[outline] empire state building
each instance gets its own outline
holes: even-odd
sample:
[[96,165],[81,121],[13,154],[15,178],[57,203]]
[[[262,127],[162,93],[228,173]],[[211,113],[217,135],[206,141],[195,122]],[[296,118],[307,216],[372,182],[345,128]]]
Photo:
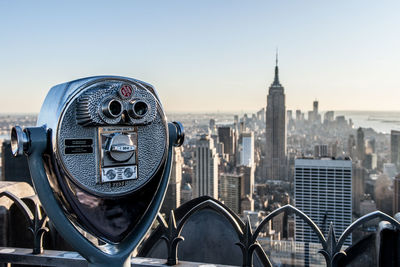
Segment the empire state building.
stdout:
[[269,88],[269,92],[267,97],[266,120],[266,157],[267,179],[278,180],[285,180],[286,178],[286,119],[285,121],[286,113],[285,100],[284,87],[279,83],[278,57],[276,56],[275,76],[273,82]]

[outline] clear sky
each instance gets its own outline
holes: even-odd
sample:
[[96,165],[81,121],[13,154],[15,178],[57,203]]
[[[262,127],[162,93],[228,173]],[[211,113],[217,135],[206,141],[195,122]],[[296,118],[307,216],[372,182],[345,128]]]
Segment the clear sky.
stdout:
[[38,112],[45,96],[51,86],[81,77],[105,74],[128,76],[148,82],[155,86],[167,111],[247,111],[256,110],[265,106],[268,87],[273,79],[275,48],[279,46],[280,81],[285,88],[287,108],[308,110],[312,109],[312,100],[319,99],[321,110],[400,110],[400,1],[295,1],[206,1],[10,1],[0,0],[0,112]]

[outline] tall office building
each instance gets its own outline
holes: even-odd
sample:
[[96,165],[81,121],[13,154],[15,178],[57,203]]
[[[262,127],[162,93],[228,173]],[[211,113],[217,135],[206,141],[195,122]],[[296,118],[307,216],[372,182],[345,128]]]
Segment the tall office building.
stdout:
[[257,112],[257,119],[262,123],[266,122],[265,121],[265,109],[263,108],[261,109]]
[[313,102],[313,110],[308,113],[308,118],[310,122],[319,122],[319,124],[321,120],[320,118],[320,114],[318,112],[318,101],[316,100],[314,101]]
[[181,192],[182,170],[183,162],[182,151],[182,147],[175,147],[174,149],[172,166],[171,171],[170,178],[166,194],[161,208],[161,212],[169,215],[170,210],[174,210],[180,206],[181,202]]
[[219,192],[220,198],[224,203],[227,206],[231,209],[237,214],[241,213],[241,199],[244,198],[244,180],[243,175],[234,173],[222,173],[220,177],[219,187]]
[[267,97],[266,120],[266,157],[267,179],[277,179],[282,180],[287,178],[286,171],[286,118],[285,120],[286,113],[284,87],[279,83],[278,64],[278,60],[276,57],[275,75],[273,83],[269,88],[269,92]]
[[232,159],[234,158],[235,146],[235,134],[232,128],[228,126],[224,126],[222,127],[218,127],[218,134],[219,142],[220,142],[224,144],[224,153],[229,155]]
[[216,135],[217,135],[217,129],[215,119],[210,119],[209,124],[209,131],[211,135],[211,136]]
[[329,153],[328,152],[328,145],[315,145],[314,148],[314,157],[328,157]]
[[400,175],[397,175],[394,180],[394,188],[393,205],[393,214],[400,212]]
[[314,101],[313,102],[313,110],[314,116],[318,114],[318,101],[316,100]]
[[348,156],[352,158],[353,159],[355,159],[356,153],[355,154],[356,148],[356,141],[354,135],[349,135],[349,136],[347,144],[347,152]]
[[299,121],[301,120],[301,113],[302,115],[301,110],[296,110],[296,120]]
[[370,154],[366,154],[363,163],[363,167],[369,170],[373,170],[377,168],[378,164],[377,166],[378,161],[377,154],[375,153],[368,153]]
[[325,111],[324,118],[324,122],[330,122],[334,121],[334,111],[327,111],[326,113]]
[[372,154],[372,153],[376,153],[376,142],[375,138],[371,138],[367,140],[366,145],[366,149],[367,151],[365,152]]
[[[326,236],[331,222],[333,222],[335,233],[340,234],[351,224],[352,220],[352,160],[338,160],[323,158],[325,159],[295,159],[295,183],[294,187],[295,195],[295,206],[306,214],[316,223]],[[319,242],[317,236],[313,233],[311,229],[300,217],[296,216],[295,233],[295,240],[305,242]],[[351,236],[345,240],[345,245],[351,245]]]
[[292,110],[287,110],[287,120],[290,121],[293,119],[293,114]]
[[359,127],[357,131],[357,155],[359,160],[363,161],[365,156],[365,146],[364,133],[361,127]]
[[195,177],[193,185],[193,193],[194,197],[198,197],[206,195],[218,199],[218,155],[214,146],[213,139],[206,135],[202,135],[200,139],[197,141],[197,145],[195,155]]
[[365,181],[368,176],[366,169],[359,164],[357,163],[353,163],[353,167],[352,172],[353,170],[352,181],[352,192],[353,210],[356,214],[360,215],[360,205],[362,200],[363,200],[365,192]]
[[320,124],[321,122],[321,114],[319,114],[318,109],[318,102],[316,99],[313,103],[313,110],[314,122]]
[[255,169],[253,165],[252,167],[246,166],[237,166],[236,171],[242,175],[244,180],[244,195],[249,195],[251,198],[254,192],[254,183]]
[[240,134],[239,143],[239,148],[240,158],[239,165],[248,166],[253,166],[254,164],[254,136],[253,132],[245,132]]
[[392,130],[391,133],[391,162],[394,163],[400,170],[400,131]]
[[193,191],[191,185],[188,183],[184,183],[181,189],[181,203],[183,204],[193,199],[192,195]]

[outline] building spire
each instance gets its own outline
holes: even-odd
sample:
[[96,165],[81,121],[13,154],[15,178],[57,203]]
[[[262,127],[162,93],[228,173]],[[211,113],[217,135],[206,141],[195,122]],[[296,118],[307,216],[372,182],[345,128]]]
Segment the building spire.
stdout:
[[280,82],[279,81],[279,76],[278,61],[278,47],[276,50],[276,59],[275,74],[274,81],[272,85],[273,86],[281,86]]

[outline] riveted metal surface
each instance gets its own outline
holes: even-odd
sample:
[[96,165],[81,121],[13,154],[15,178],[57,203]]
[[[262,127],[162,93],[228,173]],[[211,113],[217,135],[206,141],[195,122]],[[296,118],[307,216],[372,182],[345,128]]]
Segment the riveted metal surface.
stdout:
[[[113,125],[117,124],[140,125],[151,123],[156,117],[156,109],[157,105],[155,97],[145,87],[132,85],[135,89],[130,98],[124,98],[120,96],[119,89],[124,83],[123,81],[113,80],[108,80],[93,84],[84,89],[84,92],[77,97],[77,107],[76,105],[77,112],[76,117],[78,124],[85,125]],[[126,121],[122,121],[122,115],[115,118],[107,117],[102,111],[102,106],[105,101],[109,101],[115,99],[121,102],[123,106],[123,110],[127,113],[131,107],[131,103],[136,100],[141,100],[147,103],[148,107],[149,107],[146,115],[140,118],[135,118],[128,116],[125,117]]]
[[[83,127],[75,123],[75,112],[67,112],[75,109],[76,101],[70,105],[64,117],[59,128],[58,140],[58,153],[62,161],[66,171],[75,182],[82,186],[88,191],[100,195],[104,194],[109,195],[124,194],[136,190],[146,183],[152,177],[159,167],[166,153],[166,126],[159,113],[151,124],[144,126],[137,126],[138,136],[138,179],[125,181],[123,186],[113,186],[109,183],[100,183],[99,155],[100,153],[98,145],[94,145],[98,142],[97,127]],[[65,154],[65,139],[92,138],[94,143],[93,148],[93,153],[77,154]]]
[[[98,82],[92,81],[70,91],[69,87],[73,86],[74,82],[66,84],[64,88],[57,88],[58,92],[62,89],[71,96],[67,98],[62,94],[62,98],[51,97],[45,101],[44,106],[51,106],[49,102],[64,103],[64,108],[60,110],[45,110],[46,114],[39,114],[42,119],[37,121],[44,121],[46,117],[53,116],[48,122],[53,122],[58,120],[57,127],[52,126],[55,133],[56,139],[53,148],[56,158],[64,169],[64,178],[70,179],[81,188],[96,195],[113,196],[122,195],[137,190],[149,181],[156,172],[165,158],[167,147],[167,139],[166,118],[156,95],[139,83],[112,77],[108,78],[102,77]],[[137,142],[138,178],[133,180],[127,180],[117,186],[111,183],[100,183],[100,149],[98,145],[98,125],[118,127],[134,126],[137,131]],[[111,119],[105,116],[101,111],[101,103],[107,98],[115,98],[122,102],[125,110],[124,114],[127,118],[123,121],[121,118]],[[135,99],[141,99],[148,104],[149,108],[145,116],[138,119],[129,117],[127,110]],[[91,140],[92,146],[81,153],[66,153],[66,140],[87,139]],[[118,93],[120,86],[129,82],[135,89],[130,99],[122,99]],[[87,118],[84,124],[82,117]],[[53,117],[58,115],[58,119]],[[79,120],[82,125],[78,124]]]
[[[163,199],[167,186],[172,163],[172,144],[177,143],[177,130],[175,125],[171,123],[167,124],[165,114],[156,92],[151,85],[129,78],[110,76],[100,76],[76,80],[53,87],[47,95],[38,118],[38,127],[31,127],[26,129],[31,142],[28,150],[28,160],[35,188],[43,204],[44,208],[61,235],[88,260],[90,266],[127,266],[129,257],[153,223]],[[105,246],[97,246],[89,241],[80,230],[87,232],[105,242]],[[110,156],[112,149],[121,153],[132,153],[126,160],[115,159]],[[130,139],[121,139],[111,146],[111,149],[107,146],[116,134],[125,135]],[[141,103],[134,112],[130,112],[135,103]]]

